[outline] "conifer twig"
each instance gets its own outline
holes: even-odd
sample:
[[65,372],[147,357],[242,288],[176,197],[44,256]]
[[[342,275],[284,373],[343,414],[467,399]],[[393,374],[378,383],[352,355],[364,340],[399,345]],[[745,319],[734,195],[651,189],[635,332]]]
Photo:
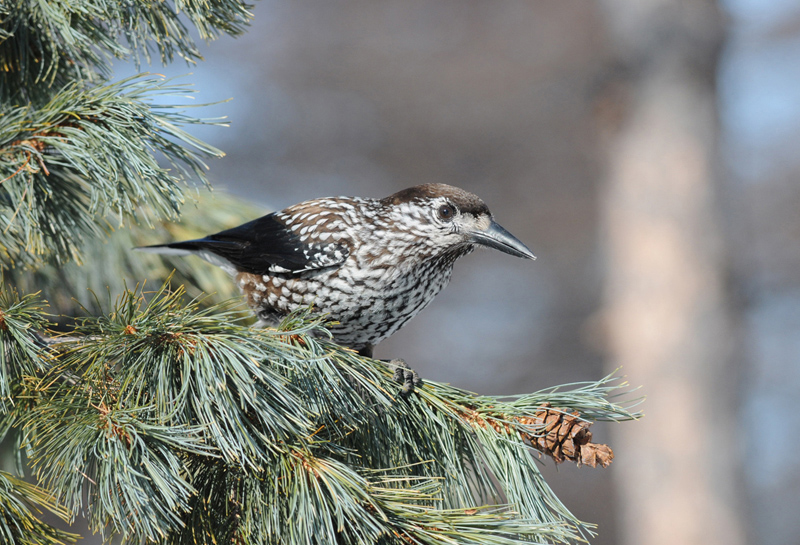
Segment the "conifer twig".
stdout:
[[[93,530],[120,533],[125,543],[165,536],[170,543],[180,543],[189,532],[201,531],[214,540],[274,541],[278,536],[293,535],[302,542],[371,541],[392,535],[397,543],[478,543],[482,531],[485,543],[518,543],[510,534],[552,542],[564,542],[591,535],[591,526],[577,520],[555,497],[541,477],[530,448],[537,435],[544,440],[537,448],[554,458],[575,459],[564,437],[585,446],[586,426],[572,413],[577,412],[599,419],[624,420],[636,414],[607,400],[620,385],[613,377],[562,389],[508,397],[482,396],[429,381],[411,398],[402,400],[386,366],[327,341],[322,319],[305,312],[290,316],[278,330],[251,329],[227,305],[202,308],[198,301],[183,301],[183,289],[170,290],[166,285],[153,294],[128,290],[104,316],[84,319],[69,337],[48,345],[46,367],[23,379],[16,399],[26,407],[15,414],[24,428],[29,458],[42,483],[56,494],[71,516],[86,508]],[[553,416],[575,433],[551,435]],[[21,321],[7,322],[10,330],[32,332]],[[68,372],[73,381],[59,380]]]

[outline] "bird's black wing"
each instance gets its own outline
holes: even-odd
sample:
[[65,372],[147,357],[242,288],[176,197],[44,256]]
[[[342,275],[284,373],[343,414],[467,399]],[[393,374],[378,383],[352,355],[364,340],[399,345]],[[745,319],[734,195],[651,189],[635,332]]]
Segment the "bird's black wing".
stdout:
[[199,239],[174,243],[161,246],[144,248],[156,251],[160,248],[186,251],[196,253],[210,252],[230,263],[237,271],[258,274],[264,274],[270,272],[293,273],[342,265],[349,255],[349,248],[344,243],[321,240],[314,236],[303,236],[288,227],[273,213],[233,228]]

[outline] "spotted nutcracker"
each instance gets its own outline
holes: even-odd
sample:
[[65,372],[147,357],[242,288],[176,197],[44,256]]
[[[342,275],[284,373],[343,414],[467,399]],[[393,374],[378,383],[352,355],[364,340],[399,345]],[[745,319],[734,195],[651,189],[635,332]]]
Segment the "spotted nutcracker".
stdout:
[[394,333],[432,301],[449,280],[455,260],[473,251],[476,245],[494,248],[517,257],[536,259],[526,246],[494,221],[486,204],[474,194],[445,184],[427,184],[409,188],[379,200],[350,197],[334,197],[309,200],[222,232],[199,239],[140,248],[145,251],[177,255],[195,254],[224,269],[233,276],[262,325],[274,324],[297,308],[312,305],[315,312],[327,314],[332,322],[329,328],[336,342],[371,357],[374,346]]

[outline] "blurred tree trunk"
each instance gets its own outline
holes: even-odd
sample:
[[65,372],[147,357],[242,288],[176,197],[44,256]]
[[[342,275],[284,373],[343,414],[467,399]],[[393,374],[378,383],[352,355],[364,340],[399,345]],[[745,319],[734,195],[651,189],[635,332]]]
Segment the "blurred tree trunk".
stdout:
[[634,4],[609,1],[604,4],[620,65],[601,103],[601,120],[608,144],[608,174],[603,197],[606,256],[605,320],[611,369],[621,366],[631,382],[645,386],[645,420],[617,431],[618,470],[615,476],[621,501],[621,533],[626,544],[740,544],[746,540],[739,512],[734,401],[733,339],[732,320],[725,302],[724,270],[715,179],[718,173],[715,73],[723,32],[722,17],[714,1],[642,0]]

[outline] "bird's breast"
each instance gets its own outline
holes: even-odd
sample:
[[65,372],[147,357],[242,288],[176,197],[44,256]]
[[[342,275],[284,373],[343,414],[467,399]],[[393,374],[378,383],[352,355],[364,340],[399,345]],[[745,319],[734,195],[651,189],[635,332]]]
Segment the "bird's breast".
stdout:
[[403,262],[384,254],[355,251],[340,267],[294,274],[262,274],[238,273],[237,280],[248,304],[264,323],[274,323],[287,314],[301,307],[312,305],[316,312],[329,315],[334,324],[329,327],[336,341],[346,346],[359,347],[367,344],[375,345],[395,332],[430,303],[449,281],[455,256],[432,259],[416,263]]

